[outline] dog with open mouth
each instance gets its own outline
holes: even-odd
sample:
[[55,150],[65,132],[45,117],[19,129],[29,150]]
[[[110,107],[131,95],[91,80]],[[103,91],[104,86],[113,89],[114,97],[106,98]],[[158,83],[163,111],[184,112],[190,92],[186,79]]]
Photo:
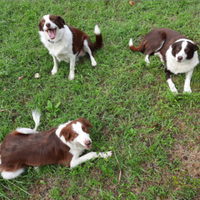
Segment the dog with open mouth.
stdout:
[[82,117],[72,121],[67,122],[49,130],[41,132],[36,131],[39,125],[40,121],[40,113],[37,111],[32,111],[32,115],[35,123],[35,129],[27,128],[18,128],[14,131],[10,133],[5,137],[0,146],[0,166],[1,176],[5,179],[11,179],[15,178],[25,171],[27,166],[39,166],[51,164],[59,164],[73,168],[82,163],[93,158],[101,157],[106,158],[112,155],[112,152],[110,151],[103,153],[90,152],[82,156],[79,156],[86,150],[90,150],[92,147],[92,141],[89,134],[89,128],[93,128],[92,127],[91,123],[86,119]]
[[39,26],[39,30],[40,40],[49,51],[53,58],[54,64],[52,71],[51,70],[52,75],[56,74],[58,70],[58,63],[62,60],[70,63],[70,67],[69,80],[73,80],[75,75],[75,65],[76,59],[83,56],[88,53],[90,57],[92,66],[96,66],[96,62],[94,58],[93,52],[98,49],[100,49],[103,45],[103,41],[101,32],[97,24],[94,31],[97,40],[93,44],[90,40],[90,37],[85,33],[78,29],[71,26],[67,26],[63,18],[59,16],[55,15],[45,15],[40,19]]
[[191,93],[192,91],[190,85],[191,79],[193,72],[194,68],[198,65],[199,61],[197,50],[199,49],[197,45],[191,40],[184,36],[180,33],[171,29],[165,28],[157,28],[148,33],[143,39],[141,44],[137,47],[134,46],[131,38],[129,44],[130,49],[134,52],[135,51],[143,52],[146,56],[144,61],[148,64],[150,63],[149,56],[155,55],[160,56],[161,62],[165,63],[165,67],[166,77],[170,90],[175,93],[179,93],[178,92],[171,78],[172,74],[186,73],[186,77],[184,87],[184,92]]

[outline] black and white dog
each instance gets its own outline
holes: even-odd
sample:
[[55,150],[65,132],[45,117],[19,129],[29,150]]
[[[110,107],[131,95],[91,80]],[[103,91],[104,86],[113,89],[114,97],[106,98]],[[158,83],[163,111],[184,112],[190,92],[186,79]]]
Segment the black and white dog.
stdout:
[[53,58],[54,64],[52,71],[51,70],[52,75],[56,74],[58,69],[58,64],[57,62],[62,60],[70,63],[70,69],[69,80],[73,80],[75,75],[74,76],[76,58],[81,57],[88,53],[90,57],[92,66],[96,66],[96,62],[93,55],[94,50],[101,48],[103,44],[102,35],[97,24],[94,31],[96,38],[96,43],[91,43],[89,36],[80,30],[75,28],[71,26],[67,26],[64,21],[62,17],[54,15],[45,15],[40,19],[39,28],[39,33],[41,41],[44,45],[49,51]]
[[173,72],[173,74],[186,73],[186,77],[184,87],[184,92],[192,93],[190,85],[191,79],[193,72],[194,68],[199,62],[197,50],[199,49],[197,45],[192,41],[178,32],[167,28],[157,28],[148,33],[143,39],[139,47],[134,47],[133,43],[131,38],[129,42],[129,46],[132,51],[138,51],[143,53],[146,55],[145,60],[146,63],[149,64],[149,56],[154,55],[154,54],[160,57],[161,61],[166,64],[165,73],[166,71],[166,78],[171,91],[175,93],[178,93],[177,89],[172,81],[171,76]]

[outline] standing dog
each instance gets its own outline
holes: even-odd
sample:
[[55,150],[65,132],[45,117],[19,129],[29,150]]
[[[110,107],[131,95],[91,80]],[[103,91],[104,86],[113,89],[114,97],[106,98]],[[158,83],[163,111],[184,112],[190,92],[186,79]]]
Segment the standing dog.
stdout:
[[3,141],[0,147],[0,168],[1,174],[4,179],[11,179],[15,178],[25,171],[26,166],[40,166],[50,164],[61,164],[65,166],[72,168],[90,159],[99,157],[106,158],[112,155],[111,151],[105,153],[101,153],[91,152],[87,154],[80,157],[85,149],[90,150],[92,146],[92,141],[89,135],[89,128],[92,128],[92,126],[88,120],[82,117],[72,121],[59,125],[59,126],[43,132],[37,132],[36,130],[39,125],[40,119],[40,115],[37,111],[33,111],[32,115],[35,122],[35,129],[25,128],[18,128],[14,131],[8,134]]
[[98,26],[96,24],[94,32],[96,36],[96,43],[91,43],[89,36],[80,30],[71,26],[67,26],[64,21],[62,17],[54,15],[45,15],[40,19],[39,28],[39,33],[41,41],[44,45],[49,51],[53,58],[54,64],[52,71],[51,70],[52,75],[56,74],[58,69],[58,61],[60,62],[62,60],[70,63],[70,67],[69,80],[73,80],[75,75],[75,66],[76,58],[84,56],[87,52],[90,57],[92,66],[96,66],[96,62],[93,55],[94,50],[101,48],[103,44],[102,35]]
[[178,92],[171,78],[172,73],[176,74],[181,73],[186,73],[186,78],[184,86],[184,92],[192,93],[190,85],[191,79],[193,72],[194,68],[199,62],[197,51],[199,49],[197,45],[192,41],[178,32],[167,28],[158,28],[153,30],[144,37],[139,47],[134,47],[133,43],[131,38],[129,42],[129,46],[132,51],[138,51],[143,53],[146,55],[145,60],[146,63],[149,64],[149,56],[154,55],[154,54],[160,57],[161,61],[167,65],[165,66],[166,78],[168,83],[171,91],[175,93],[179,93]]

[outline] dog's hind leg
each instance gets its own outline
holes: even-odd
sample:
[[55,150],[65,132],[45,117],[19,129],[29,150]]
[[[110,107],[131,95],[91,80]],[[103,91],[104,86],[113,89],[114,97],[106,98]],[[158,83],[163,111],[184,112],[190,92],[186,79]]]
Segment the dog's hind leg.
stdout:
[[21,168],[17,170],[12,172],[6,171],[1,172],[1,176],[5,179],[11,179],[15,178],[25,171],[25,169],[23,168]]
[[88,41],[86,40],[84,40],[84,46],[83,47],[85,51],[89,54],[91,61],[92,66],[96,66],[97,64],[92,54],[92,52],[88,44]]
[[145,61],[147,65],[150,64],[149,57],[149,55],[146,55],[145,57]]

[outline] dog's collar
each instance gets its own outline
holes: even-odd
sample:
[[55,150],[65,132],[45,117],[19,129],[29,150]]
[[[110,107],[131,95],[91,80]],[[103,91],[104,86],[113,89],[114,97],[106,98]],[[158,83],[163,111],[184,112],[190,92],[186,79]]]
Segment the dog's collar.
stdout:
[[48,40],[48,42],[53,43],[54,43],[54,41]]

